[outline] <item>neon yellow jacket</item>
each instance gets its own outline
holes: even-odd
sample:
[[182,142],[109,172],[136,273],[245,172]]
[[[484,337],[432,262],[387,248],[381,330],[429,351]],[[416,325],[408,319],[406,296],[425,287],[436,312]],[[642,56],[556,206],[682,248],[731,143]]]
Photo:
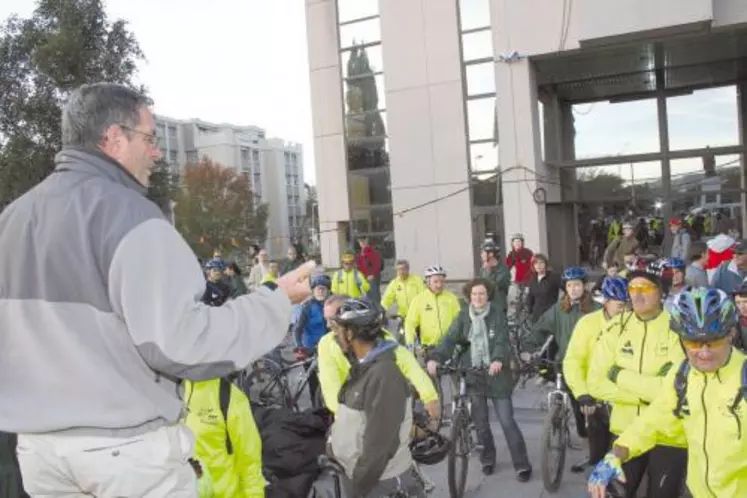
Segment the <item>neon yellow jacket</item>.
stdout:
[[604,309],[600,309],[581,317],[573,330],[563,362],[563,375],[575,398],[589,394],[587,382],[590,360],[595,346],[602,333],[607,330],[607,317]]
[[341,295],[346,295],[352,298],[359,298],[370,291],[370,285],[365,275],[356,269],[352,269],[347,271],[341,269],[331,274],[332,286],[331,290],[332,294]]
[[384,310],[389,310],[392,305],[396,303],[398,316],[405,318],[410,305],[417,295],[427,289],[421,277],[410,274],[405,280],[398,277],[390,282],[382,298],[381,305]]
[[[248,400],[245,394],[235,386],[231,385],[231,398],[229,407],[227,428],[220,408],[219,395],[220,379],[198,382],[185,382],[185,396],[189,413],[185,423],[196,435],[196,457],[204,467],[207,467],[211,477],[214,496],[218,497],[245,498],[265,498],[265,482],[262,472],[262,449],[260,436],[256,426]],[[226,430],[233,445],[233,454],[229,456],[226,446]]]
[[208,467],[203,465],[202,468],[202,476],[198,480],[198,498],[214,498],[215,496],[213,488],[212,480]]
[[277,280],[277,276],[275,276],[269,273],[268,273],[262,278],[261,283],[262,284],[269,282],[276,282]]
[[455,294],[445,289],[438,296],[429,290],[425,290],[414,299],[409,308],[405,321],[405,340],[408,345],[414,344],[416,339],[416,329],[420,327],[420,344],[428,346],[435,346],[439,345],[443,337],[447,334],[452,323],[458,315],[461,309],[461,303]]
[[[611,328],[599,339],[592,355],[589,374],[587,378],[588,388],[592,397],[612,403],[610,427],[612,433],[619,435],[632,424],[637,417],[646,411],[647,405],[655,400],[661,390],[664,376],[660,375],[666,364],[670,364],[672,370],[685,358],[678,337],[669,327],[670,315],[663,310],[656,318],[644,322],[632,312],[621,313],[609,321]],[[661,433],[657,444],[681,447],[685,446],[684,438],[678,434],[669,434],[665,431]],[[621,369],[614,384],[608,377],[608,373],[615,364]]]
[[687,439],[688,453],[687,485],[694,498],[747,497],[747,467],[744,462],[747,447],[747,401],[741,401],[734,410],[730,410],[741,383],[741,370],[746,355],[733,348],[731,357],[725,366],[713,373],[702,373],[691,367],[688,375],[684,418],[676,418],[673,412],[676,406],[677,398],[674,383],[679,364],[675,365],[663,381],[663,386],[657,398],[640,418],[625,430],[615,444],[629,449],[630,459],[646,452],[670,434],[675,433]]
[[[326,407],[335,414],[339,405],[338,396],[342,386],[348,377],[350,369],[350,363],[338,343],[333,332],[329,332],[322,337],[317,347],[318,356],[319,378],[322,394]],[[402,346],[398,346],[394,351],[396,364],[404,376],[414,387],[424,403],[438,400],[438,395],[432,380],[418,362],[412,353]],[[385,337],[390,340],[394,340],[392,336],[387,332]]]

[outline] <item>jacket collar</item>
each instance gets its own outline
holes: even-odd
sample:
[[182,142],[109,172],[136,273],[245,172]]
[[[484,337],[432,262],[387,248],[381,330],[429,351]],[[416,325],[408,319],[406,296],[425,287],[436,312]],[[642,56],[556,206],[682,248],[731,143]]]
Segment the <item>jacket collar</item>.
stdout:
[[65,147],[55,156],[55,172],[68,171],[80,172],[87,175],[101,177],[113,182],[124,186],[145,195],[148,190],[141,183],[118,162],[100,151],[78,147]]

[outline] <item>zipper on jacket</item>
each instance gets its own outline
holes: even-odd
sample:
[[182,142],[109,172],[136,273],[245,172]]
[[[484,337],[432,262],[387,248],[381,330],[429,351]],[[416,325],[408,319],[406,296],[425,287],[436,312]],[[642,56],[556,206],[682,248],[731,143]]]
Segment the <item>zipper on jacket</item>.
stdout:
[[[644,320],[644,336],[641,345],[640,357],[639,362],[639,374],[642,374],[644,354],[646,341],[647,337],[648,322]],[[641,412],[640,403],[637,407],[637,412],[639,416]]]
[[704,417],[703,451],[705,460],[705,470],[704,477],[705,485],[711,495],[716,498],[716,495],[711,488],[708,477],[709,475],[709,459],[706,444],[708,437],[708,420],[707,409],[705,401],[705,393],[708,383],[708,379],[706,375],[703,375],[704,381],[704,386],[701,393],[701,400]]

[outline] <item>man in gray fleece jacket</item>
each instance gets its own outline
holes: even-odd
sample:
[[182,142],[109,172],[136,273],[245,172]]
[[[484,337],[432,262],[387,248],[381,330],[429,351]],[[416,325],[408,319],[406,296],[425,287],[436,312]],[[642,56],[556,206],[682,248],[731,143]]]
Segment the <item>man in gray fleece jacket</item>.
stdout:
[[310,294],[303,282],[308,267],[250,296],[240,297],[217,309],[199,302],[206,284],[195,254],[156,206],[144,196],[154,162],[160,156],[153,117],[143,96],[116,84],[85,85],[73,93],[62,112],[62,151],[57,155],[55,172],[0,213],[0,402],[0,430],[18,434],[18,456],[25,487],[31,496],[164,497],[197,497],[195,475],[188,462],[195,444],[190,431],[179,423],[185,413],[180,386],[181,378],[196,381],[221,377],[243,368],[278,344],[286,333],[290,306]]

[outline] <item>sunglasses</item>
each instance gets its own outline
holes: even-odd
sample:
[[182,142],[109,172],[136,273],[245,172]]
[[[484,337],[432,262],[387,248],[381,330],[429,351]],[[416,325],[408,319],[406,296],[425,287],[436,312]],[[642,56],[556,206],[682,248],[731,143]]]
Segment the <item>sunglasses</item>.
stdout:
[[703,349],[706,345],[710,350],[722,348],[730,342],[730,338],[728,337],[721,338],[709,341],[697,341],[686,339],[681,339],[683,345],[686,349],[691,350],[698,350]]
[[651,284],[638,284],[634,285],[629,285],[628,290],[629,294],[639,293],[642,294],[651,294],[658,291],[658,286]]

